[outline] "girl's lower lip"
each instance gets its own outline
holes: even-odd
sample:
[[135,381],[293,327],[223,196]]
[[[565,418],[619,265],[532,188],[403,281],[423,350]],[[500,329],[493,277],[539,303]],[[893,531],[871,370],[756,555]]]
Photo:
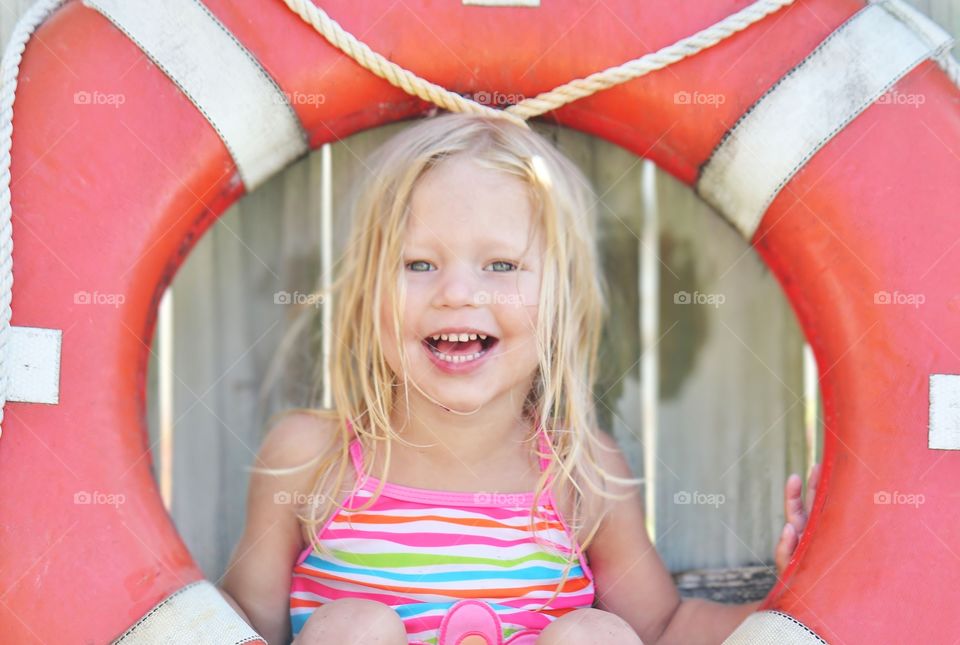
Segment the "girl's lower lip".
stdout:
[[499,341],[496,342],[483,352],[479,357],[472,360],[454,363],[446,361],[436,356],[431,346],[426,341],[422,341],[421,344],[430,359],[438,369],[450,374],[460,374],[469,372],[480,367],[493,352],[499,343]]

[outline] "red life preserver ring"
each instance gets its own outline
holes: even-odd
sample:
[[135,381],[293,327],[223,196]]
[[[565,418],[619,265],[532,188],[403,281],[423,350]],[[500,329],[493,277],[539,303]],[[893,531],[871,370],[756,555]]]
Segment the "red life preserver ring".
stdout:
[[[697,190],[740,229],[782,283],[818,359],[826,422],[822,481],[807,530],[790,565],[759,614],[790,618],[828,642],[943,642],[960,634],[957,498],[960,482],[960,216],[960,92],[929,58],[942,52],[942,35],[895,4],[865,7],[854,0],[800,1],[691,59],[559,109],[551,118],[643,154]],[[6,642],[104,642],[119,636],[159,605],[170,607],[204,578],[166,514],[151,475],[145,431],[145,372],[159,298],[196,240],[246,191],[310,148],[386,122],[422,115],[432,107],[360,69],[277,1],[184,0],[198,21],[221,30],[204,45],[189,28],[160,34],[183,39],[180,55],[213,42],[220,72],[260,92],[261,102],[229,99],[232,113],[192,90],[209,61],[153,61],[155,42],[117,16],[119,2],[70,0],[45,20],[27,47],[19,71],[12,151],[14,255],[13,326],[62,331],[57,403],[9,402],[0,446],[0,565],[6,588],[0,608],[0,630]],[[342,26],[407,68],[458,93],[530,96],[686,37],[748,3],[702,3],[679,12],[672,2],[609,1],[605,10],[585,11],[573,0],[552,0],[537,8],[464,6],[415,0],[375,18],[352,2],[329,0],[323,6]],[[862,92],[834,96],[842,109],[820,109],[805,98],[828,81]],[[76,293],[122,295],[116,306],[80,307]],[[77,504],[77,493],[123,496],[123,504]],[[865,28],[880,25],[891,32],[878,44]],[[906,55],[857,56],[874,46]],[[840,60],[830,43],[851,48]],[[435,34],[458,47],[453,57]]]

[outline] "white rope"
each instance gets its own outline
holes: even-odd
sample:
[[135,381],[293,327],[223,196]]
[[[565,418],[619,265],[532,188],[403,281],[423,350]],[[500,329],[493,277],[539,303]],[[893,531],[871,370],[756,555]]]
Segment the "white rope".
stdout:
[[19,67],[27,42],[37,27],[66,0],[40,0],[29,8],[16,24],[5,49],[0,67],[0,144],[0,435],[4,418],[4,410],[9,384],[10,365],[7,359],[11,334],[10,326],[12,315],[13,258],[12,217],[10,182],[11,149],[13,129],[13,107],[18,79]]
[[508,119],[516,123],[545,113],[582,98],[668,66],[713,46],[785,6],[792,4],[796,0],[759,0],[709,27],[669,46],[630,61],[570,82],[501,110],[485,106],[428,81],[390,61],[347,32],[322,9],[309,0],[283,0],[289,8],[322,35],[333,45],[372,73],[409,93],[450,111],[486,114]]

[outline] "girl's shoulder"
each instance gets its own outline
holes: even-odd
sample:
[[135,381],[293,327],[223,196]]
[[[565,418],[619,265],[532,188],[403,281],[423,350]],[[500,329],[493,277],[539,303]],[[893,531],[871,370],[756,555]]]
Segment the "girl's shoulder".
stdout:
[[288,507],[292,515],[306,514],[312,500],[324,492],[314,490],[320,468],[329,463],[334,452],[342,447],[337,419],[328,411],[317,411],[308,409],[296,408],[279,413],[273,417],[259,452],[257,466],[272,470],[277,490],[276,497]]
[[270,468],[293,468],[318,455],[326,455],[338,445],[337,438],[338,429],[336,420],[328,411],[318,411],[302,408],[294,408],[277,414],[272,417],[267,434],[262,442],[258,459],[266,464]]

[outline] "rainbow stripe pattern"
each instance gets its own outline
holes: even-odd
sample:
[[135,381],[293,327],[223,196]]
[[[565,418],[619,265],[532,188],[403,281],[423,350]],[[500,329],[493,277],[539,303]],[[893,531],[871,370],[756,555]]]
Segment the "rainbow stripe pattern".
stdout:
[[[572,610],[592,606],[595,598],[593,578],[585,556],[557,508],[549,484],[539,499],[540,515],[535,525],[541,544],[536,542],[528,520],[534,493],[494,494],[430,490],[385,483],[376,501],[364,511],[352,511],[367,501],[380,483],[376,478],[366,477],[355,489],[342,510],[332,514],[319,533],[319,540],[332,552],[329,556],[317,552],[309,544],[298,557],[292,576],[290,603],[292,634],[296,637],[315,608],[339,598],[367,598],[389,605],[399,614],[406,628],[409,642],[436,645],[439,626],[448,609],[457,602],[468,598],[486,601],[500,617],[505,641],[512,634],[527,629],[541,630],[556,618]],[[349,446],[356,473],[363,474],[362,448],[357,438]],[[570,570],[559,594],[543,607],[560,582],[568,565]],[[537,434],[542,446],[545,439],[542,431]],[[548,459],[541,458],[541,469]]]

